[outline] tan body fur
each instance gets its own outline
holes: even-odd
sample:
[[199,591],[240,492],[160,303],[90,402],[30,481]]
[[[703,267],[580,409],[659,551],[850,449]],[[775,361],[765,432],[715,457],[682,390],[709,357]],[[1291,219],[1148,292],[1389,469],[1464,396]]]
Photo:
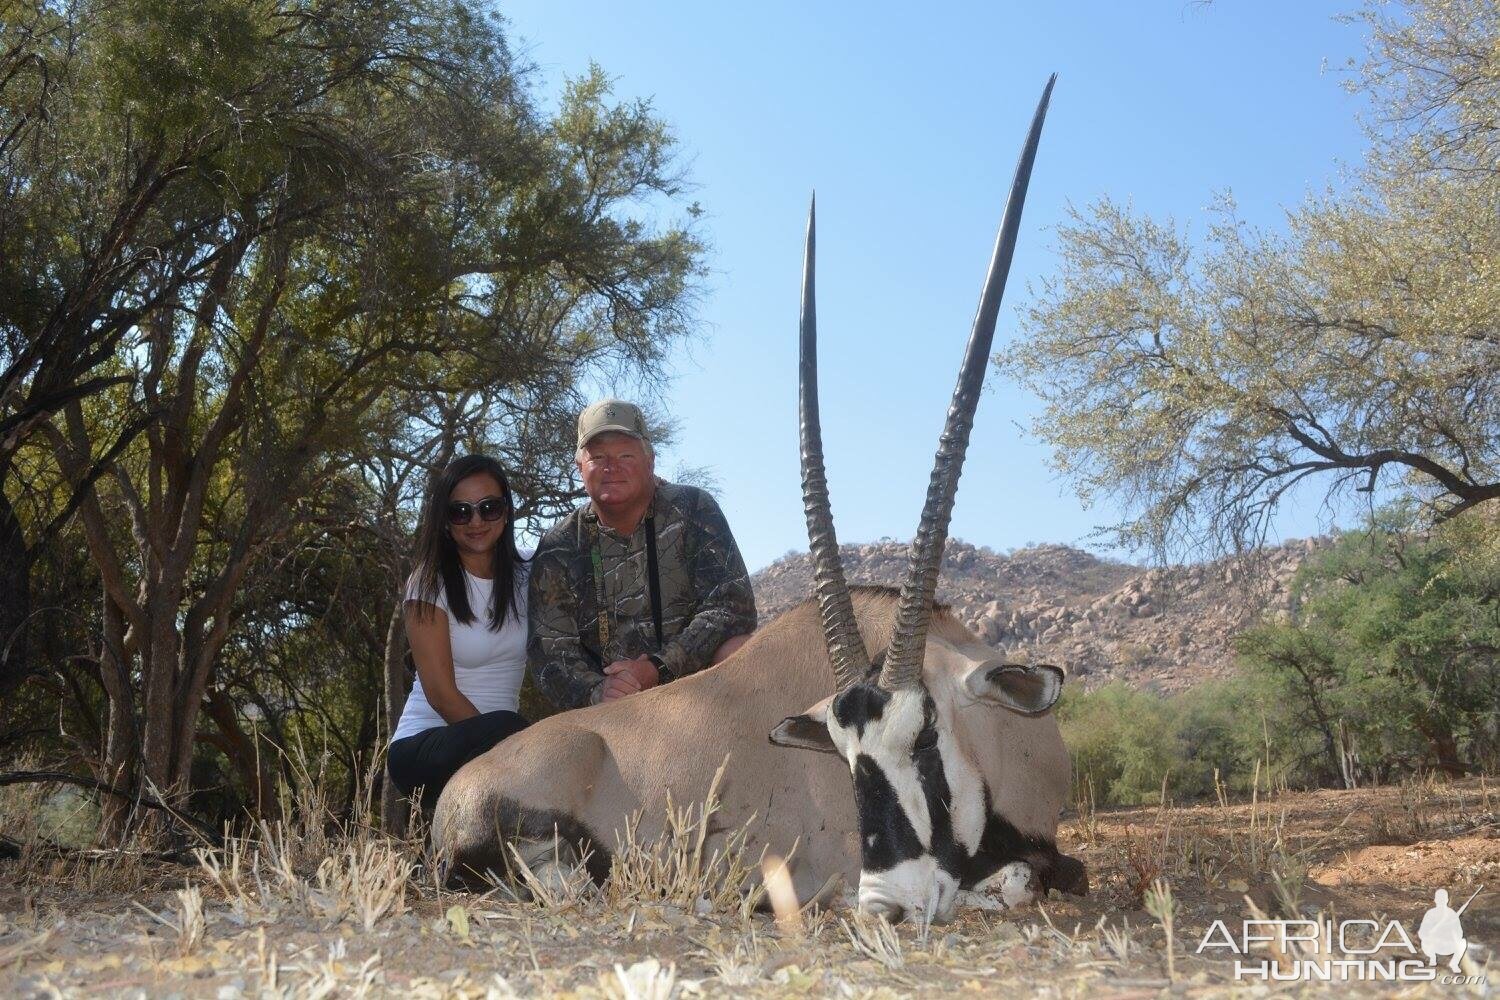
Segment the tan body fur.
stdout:
[[[771,745],[767,735],[778,723],[834,693],[834,683],[816,607],[809,601],[779,617],[722,664],[664,686],[542,720],[464,766],[447,785],[435,810],[434,841],[461,868],[502,870],[499,830],[516,831],[519,816],[529,816],[522,837],[551,840],[551,829],[536,829],[538,817],[564,815],[586,831],[596,851],[612,852],[628,816],[642,813],[637,835],[651,841],[663,830],[668,791],[677,806],[704,800],[717,767],[729,756],[715,829],[729,832],[751,821],[748,848],[784,856],[797,843],[791,866],[798,897],[805,902],[840,874],[848,888],[859,882],[858,826],[848,763],[832,755],[801,752]],[[954,733],[990,788],[993,810],[1024,833],[1052,838],[1069,789],[1070,761],[1053,714],[1028,717],[968,697],[959,680],[976,663],[996,660],[996,654],[946,611],[938,609],[928,636],[923,678],[937,703],[950,707]],[[853,602],[866,649],[877,655],[890,641],[897,603],[893,592],[856,587]]]

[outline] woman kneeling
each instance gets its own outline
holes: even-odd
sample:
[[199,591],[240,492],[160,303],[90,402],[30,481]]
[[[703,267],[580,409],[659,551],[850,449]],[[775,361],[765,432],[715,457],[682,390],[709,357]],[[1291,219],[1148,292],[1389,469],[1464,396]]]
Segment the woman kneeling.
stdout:
[[417,675],[389,748],[388,772],[395,785],[408,795],[421,787],[423,808],[431,811],[445,783],[461,766],[528,725],[516,710],[526,665],[526,604],[528,563],[515,546],[512,498],[503,469],[493,458],[469,455],[451,462],[432,482],[419,529],[417,563],[404,592],[405,623]]

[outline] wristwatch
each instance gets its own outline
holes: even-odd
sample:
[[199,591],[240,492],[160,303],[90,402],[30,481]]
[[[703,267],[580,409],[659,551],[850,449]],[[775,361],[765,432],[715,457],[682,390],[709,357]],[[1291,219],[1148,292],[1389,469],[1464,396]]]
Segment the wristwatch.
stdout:
[[665,683],[675,678],[671,671],[666,665],[664,660],[659,654],[653,653],[647,653],[647,659],[658,669],[658,683]]

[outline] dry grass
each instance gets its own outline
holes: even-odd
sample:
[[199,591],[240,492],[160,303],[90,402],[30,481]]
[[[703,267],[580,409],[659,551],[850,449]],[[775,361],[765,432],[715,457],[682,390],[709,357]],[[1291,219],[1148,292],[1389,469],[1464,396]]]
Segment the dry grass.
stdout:
[[530,901],[543,909],[554,913],[575,907],[585,907],[597,894],[597,889],[587,868],[589,854],[575,859],[571,851],[555,836],[549,856],[535,870],[515,845],[507,845],[511,853],[513,869],[520,885],[513,885],[496,878],[493,885],[507,898]]
[[[302,762],[312,784],[276,818],[213,849],[203,848],[185,886],[182,869],[116,851],[58,865],[43,849],[0,867],[0,995],[83,995],[503,997],[562,993],[583,998],[643,998],[937,995],[952,993],[1152,996],[1165,991],[1215,996],[1239,990],[1227,962],[1200,957],[1195,948],[1212,920],[1281,914],[1397,917],[1411,928],[1439,884],[1465,896],[1481,883],[1500,888],[1500,849],[1489,855],[1499,799],[1486,780],[1299,794],[1257,783],[1252,798],[1123,810],[1084,809],[1062,830],[1063,848],[1089,863],[1095,890],[1084,899],[1054,897],[1020,911],[965,910],[953,925],[921,929],[813,907],[782,920],[752,910],[762,860],[743,851],[743,830],[710,834],[716,799],[673,806],[662,838],[647,844],[628,834],[617,846],[621,861],[603,886],[590,882],[579,860],[557,849],[551,863],[516,867],[520,885],[456,896],[432,884],[422,838],[392,839],[374,829],[367,795],[342,823],[330,815],[317,763]],[[1484,891],[1464,918],[1477,948],[1468,961],[1482,975],[1500,937],[1500,892]],[[1315,945],[1272,941],[1261,951],[1282,962],[1317,954]],[[1395,848],[1380,843],[1396,824],[1416,841]]]
[[854,950],[860,954],[878,961],[887,968],[893,970],[902,968],[905,963],[900,939],[894,927],[884,917],[870,918],[856,911],[852,913],[849,920],[839,919],[839,925],[844,932]]
[[492,883],[502,896],[528,901],[548,912],[606,910],[633,913],[645,906],[670,914],[689,913],[699,917],[725,913],[746,922],[764,898],[765,890],[758,875],[766,859],[763,852],[751,858],[745,845],[754,817],[727,833],[712,834],[714,818],[720,808],[719,792],[728,759],[714,775],[705,801],[679,806],[668,797],[663,833],[654,840],[645,840],[640,834],[642,814],[627,817],[623,830],[616,838],[609,875],[602,885],[595,885],[587,870],[588,857],[575,857],[572,849],[555,838],[549,850],[524,852],[510,844],[511,865],[519,885],[509,886],[495,878]]
[[679,807],[668,797],[666,830],[656,842],[643,842],[637,834],[641,817],[638,813],[627,821],[624,834],[617,838],[612,866],[602,892],[603,901],[615,907],[662,902],[689,909],[696,914],[733,913],[745,919],[757,909],[764,892],[758,877],[765,852],[750,859],[746,853],[747,834],[756,817],[752,815],[744,824],[721,838],[718,846],[710,846],[711,821],[720,808],[719,789],[729,762],[727,756],[715,773],[704,801]]
[[1395,801],[1384,806],[1375,815],[1375,835],[1378,843],[1405,845],[1419,842],[1439,833],[1452,833],[1468,830],[1496,831],[1500,798],[1491,787],[1488,777],[1482,775],[1472,789],[1464,784],[1453,784],[1433,772],[1407,778],[1395,787]]
[[1163,930],[1166,961],[1169,981],[1176,981],[1175,959],[1176,949],[1174,930],[1175,926],[1176,904],[1172,896],[1170,884],[1164,880],[1159,878],[1154,880],[1151,886],[1144,895],[1143,903],[1146,911],[1156,920]]
[[[39,784],[18,784],[0,787],[0,836],[16,846],[20,856],[11,864],[17,865],[16,870],[22,877],[36,873],[38,862],[43,855],[47,839],[40,817],[44,815],[53,790]],[[22,761],[17,769],[33,770],[35,761]]]
[[602,993],[612,1000],[670,1000],[676,989],[676,970],[674,965],[663,966],[656,959],[648,959],[634,964],[627,969],[618,964],[614,965],[612,974],[601,976],[600,987]]

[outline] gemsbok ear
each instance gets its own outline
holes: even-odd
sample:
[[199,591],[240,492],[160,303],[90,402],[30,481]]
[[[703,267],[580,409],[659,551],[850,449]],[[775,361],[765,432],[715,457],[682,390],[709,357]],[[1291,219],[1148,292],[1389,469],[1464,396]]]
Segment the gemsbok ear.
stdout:
[[1039,715],[1051,710],[1060,696],[1065,674],[1059,667],[1048,664],[1026,665],[988,662],[975,667],[965,679],[965,687],[974,697],[997,703],[1016,712],[1027,715]]
[[802,714],[786,718],[773,729],[769,735],[770,743],[779,746],[810,750],[838,755],[838,751],[832,741],[827,728],[827,718],[832,696],[817,703]]

